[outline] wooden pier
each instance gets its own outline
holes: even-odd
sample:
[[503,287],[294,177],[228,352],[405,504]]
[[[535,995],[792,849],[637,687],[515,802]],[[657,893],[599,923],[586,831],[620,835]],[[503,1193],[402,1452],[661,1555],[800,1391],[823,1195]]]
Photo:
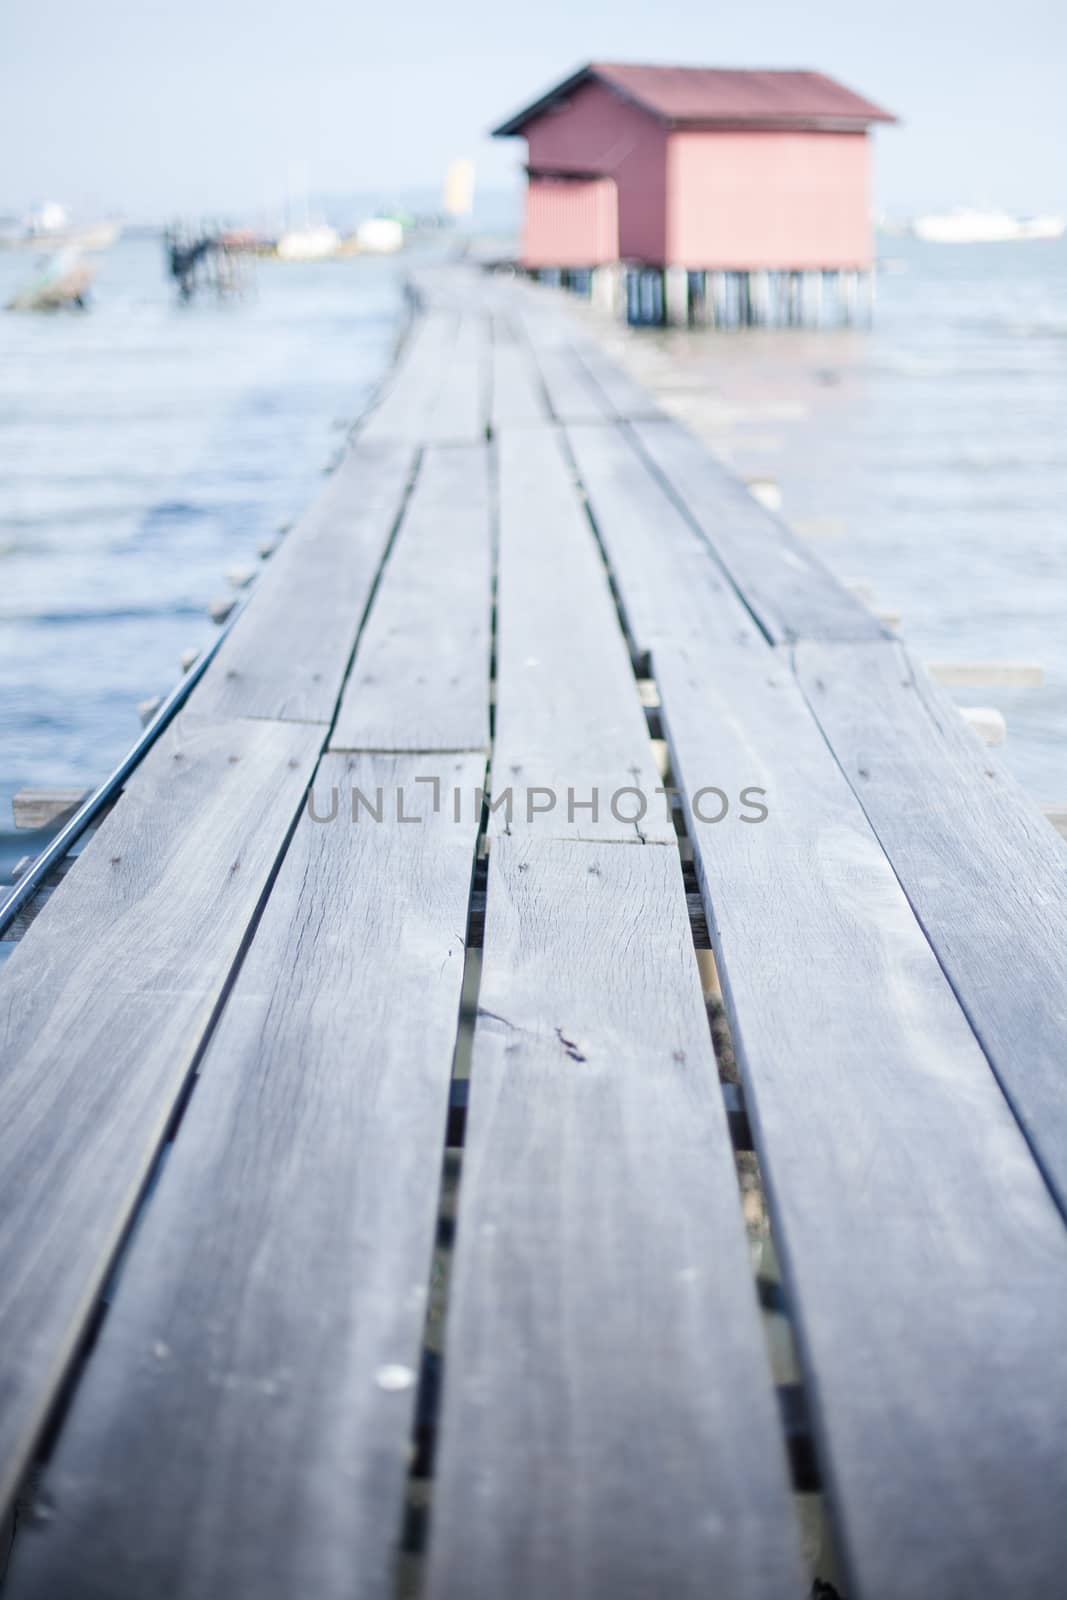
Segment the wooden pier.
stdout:
[[[791,534],[534,286],[456,267],[419,275],[420,307],[383,393],[319,498],[273,553],[222,646],[54,892],[23,912],[24,935],[0,973],[0,1497],[21,1510],[3,1600],[361,1600],[419,1592],[437,1600],[633,1600],[804,1596],[815,1574],[855,1600],[1047,1599],[1067,1571],[1067,849],[906,650]],[[739,1172],[768,1208],[757,1264],[745,1230]],[[707,1021],[720,986],[734,1062]],[[831,1530],[813,1563],[809,1546],[814,1504]]]

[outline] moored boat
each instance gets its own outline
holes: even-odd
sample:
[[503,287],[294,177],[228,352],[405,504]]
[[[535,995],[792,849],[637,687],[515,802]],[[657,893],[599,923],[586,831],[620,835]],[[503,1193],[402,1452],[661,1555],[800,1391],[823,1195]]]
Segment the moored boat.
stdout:
[[290,229],[282,233],[277,242],[276,253],[279,258],[293,261],[326,259],[337,253],[341,240],[337,230],[325,224],[303,226]]
[[52,311],[65,308],[84,309],[95,271],[81,260],[77,249],[67,248],[56,253],[39,276],[23,290],[19,291],[8,303],[6,309],[18,311]]
[[932,213],[917,217],[912,224],[913,235],[926,242],[945,243],[987,243],[1058,239],[1067,229],[1067,219],[1057,215],[1018,217],[1006,211],[959,208],[945,213]]

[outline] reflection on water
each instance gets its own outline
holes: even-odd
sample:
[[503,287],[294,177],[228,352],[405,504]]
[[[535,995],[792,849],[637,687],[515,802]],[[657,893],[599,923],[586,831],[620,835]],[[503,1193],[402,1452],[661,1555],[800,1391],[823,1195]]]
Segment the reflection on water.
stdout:
[[1046,669],[1043,689],[988,689],[959,695],[962,702],[998,705],[1009,721],[1004,758],[1039,801],[1067,803],[1067,281],[1067,242],[977,247],[923,246],[907,240],[883,240],[882,253],[893,257],[880,275],[874,331],[638,331],[609,338],[670,409],[688,421],[745,477],[773,479],[781,488],[783,513],[840,577],[872,583],[879,608],[902,612],[904,637],[922,659],[1036,659]]
[[[380,261],[346,260],[316,264],[256,263],[253,294],[228,302],[209,298],[181,307],[163,274],[160,244],[132,240],[99,257],[93,309],[84,314],[0,314],[0,879],[23,843],[11,839],[10,796],[24,784],[93,785],[116,763],[140,731],[134,706],[174,685],[182,651],[210,640],[207,601],[226,592],[225,569],[257,562],[257,545],[305,504],[389,359],[401,309],[396,267]],[[33,271],[32,256],[0,251],[0,305]]]

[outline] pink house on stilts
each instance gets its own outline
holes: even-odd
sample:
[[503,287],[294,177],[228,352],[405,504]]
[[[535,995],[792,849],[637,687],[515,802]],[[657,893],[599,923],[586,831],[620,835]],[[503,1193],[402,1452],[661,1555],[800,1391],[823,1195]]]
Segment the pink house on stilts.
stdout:
[[522,265],[539,275],[552,275],[618,303],[624,295],[633,321],[808,322],[833,316],[853,317],[868,303],[873,247],[871,216],[871,125],[896,118],[830,78],[812,71],[744,70],[593,63],[579,70],[494,130],[495,137],[525,136],[529,153]]

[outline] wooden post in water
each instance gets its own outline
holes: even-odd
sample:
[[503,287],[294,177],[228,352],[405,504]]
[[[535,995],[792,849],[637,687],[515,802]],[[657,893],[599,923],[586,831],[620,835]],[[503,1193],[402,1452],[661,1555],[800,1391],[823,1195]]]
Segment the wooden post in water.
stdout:
[[625,286],[623,280],[623,269],[620,263],[615,262],[602,264],[593,268],[590,275],[590,301],[593,306],[613,317],[618,316],[625,307]]
[[817,327],[821,326],[823,313],[822,302],[823,275],[821,271],[813,271],[805,273],[805,311],[806,319],[811,326]]
[[673,265],[666,268],[663,274],[664,321],[671,326],[689,326],[689,287],[688,272],[684,266]]
[[724,271],[714,271],[709,274],[711,286],[711,320],[714,326],[721,327],[725,325],[727,320],[727,279]]
[[709,274],[702,270],[689,274],[690,290],[690,320],[695,325],[707,325],[709,318],[708,290],[709,286]]
[[864,326],[873,327],[876,291],[875,271],[871,268],[859,275],[859,291],[862,319]]

